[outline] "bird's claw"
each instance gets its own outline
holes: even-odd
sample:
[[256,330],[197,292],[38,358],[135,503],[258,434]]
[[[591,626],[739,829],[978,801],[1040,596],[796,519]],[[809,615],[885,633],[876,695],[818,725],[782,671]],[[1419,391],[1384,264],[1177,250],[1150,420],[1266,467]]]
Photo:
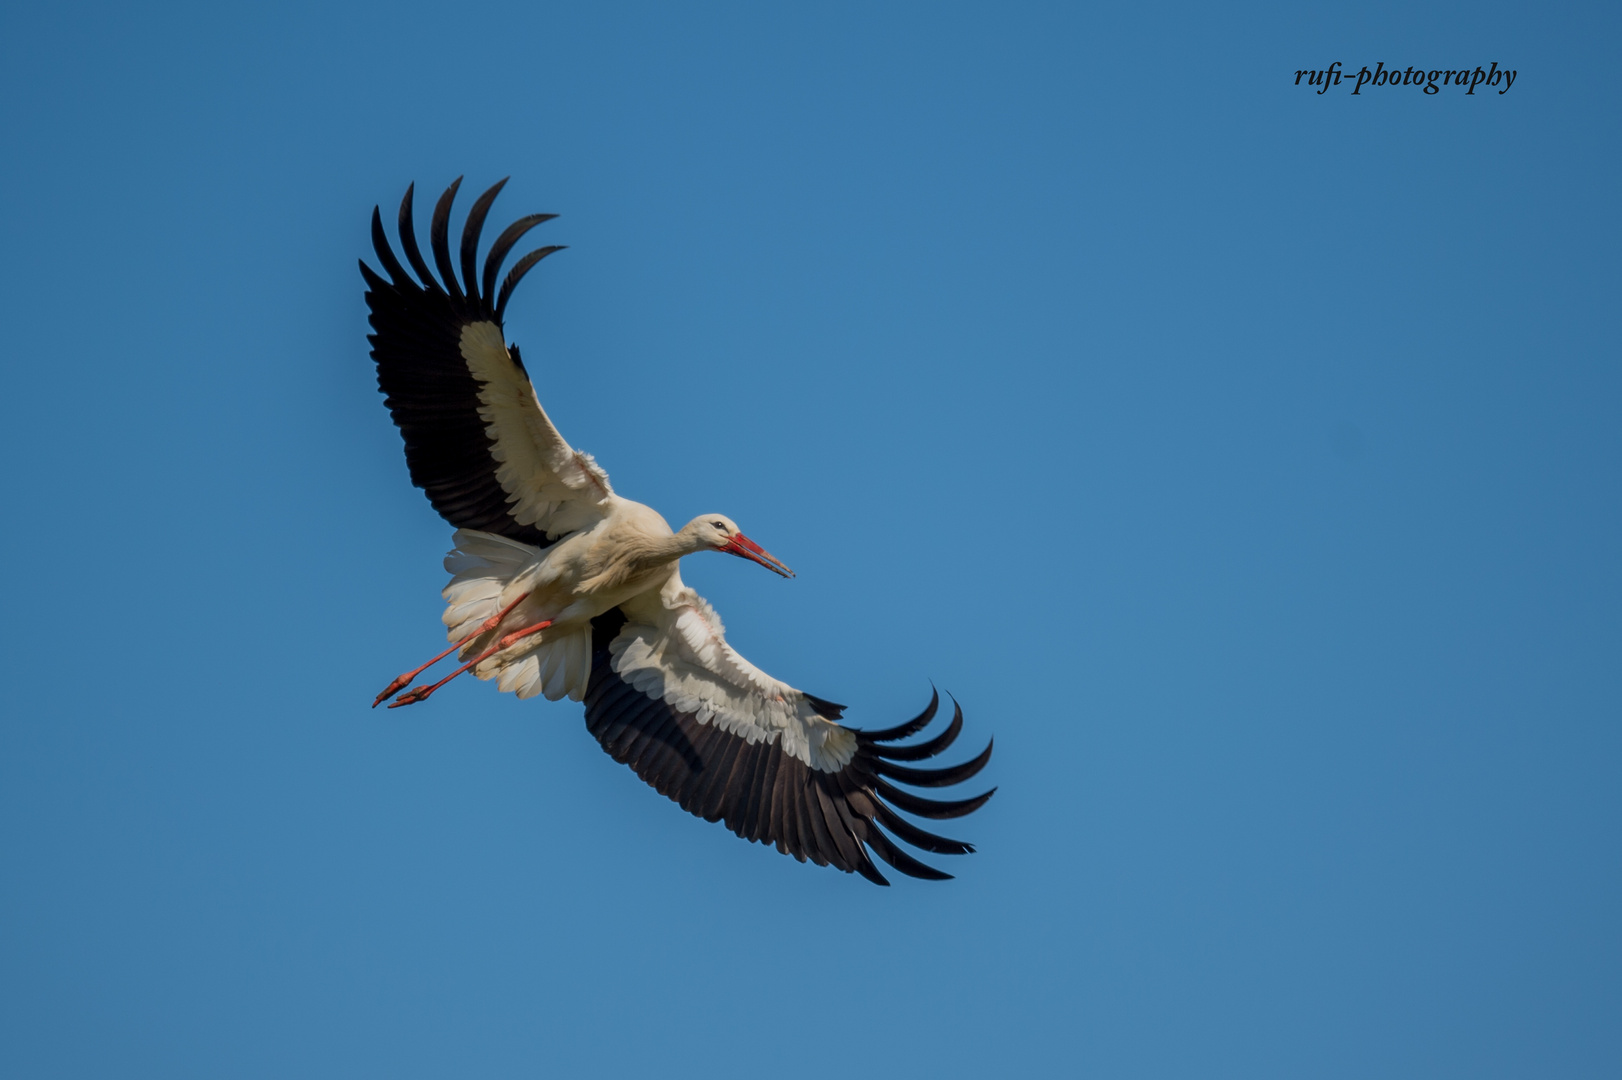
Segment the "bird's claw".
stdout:
[[414,676],[403,674],[394,679],[382,692],[377,695],[372,706],[374,709],[384,701],[409,684]]
[[389,708],[393,708],[416,703],[426,699],[432,691],[433,687],[418,687],[405,693],[389,704]]

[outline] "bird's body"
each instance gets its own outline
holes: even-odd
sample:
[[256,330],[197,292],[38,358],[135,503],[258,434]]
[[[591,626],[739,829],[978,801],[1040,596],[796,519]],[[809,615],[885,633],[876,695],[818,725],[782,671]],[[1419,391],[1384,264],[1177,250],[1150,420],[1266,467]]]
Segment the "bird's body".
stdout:
[[[546,628],[484,659],[471,670],[482,679],[499,678],[505,671],[519,669],[528,658],[574,636],[589,640],[591,620],[625,604],[644,614],[656,612],[654,603],[683,592],[677,565],[681,557],[716,548],[717,526],[737,528],[721,515],[703,515],[675,533],[661,515],[644,504],[611,495],[603,518],[592,526],[564,535],[547,548],[534,548],[464,529],[456,538],[466,547],[487,552],[476,565],[447,585],[445,621],[450,641],[467,643],[459,649],[465,659],[476,655],[487,641],[528,626],[546,623]],[[577,671],[537,689],[554,700],[566,695],[580,701],[585,696],[587,671]],[[516,554],[505,560],[491,552],[491,545],[503,545]],[[447,559],[447,567],[463,565],[455,551]],[[504,611],[499,622],[485,629],[485,620]]]
[[[891,779],[926,788],[954,784],[980,771],[992,749],[957,767],[921,770],[896,763],[930,758],[951,744],[963,724],[960,710],[943,734],[920,744],[888,745],[924,729],[935,714],[936,700],[913,722],[870,733],[839,725],[843,707],[795,689],[757,669],[730,647],[715,611],[680,580],[679,559],[707,550],[747,558],[787,578],[794,574],[720,514],[701,515],[674,532],[655,509],[615,494],[603,469],[564,440],[540,405],[517,351],[505,345],[501,316],[517,281],[555,246],[520,258],[496,295],[495,276],[518,238],[551,215],[523,217],[493,242],[480,281],[476,261],[480,230],[501,183],[478,198],[463,229],[459,283],[448,243],[448,218],[459,180],[437,202],[431,232],[437,279],[416,245],[410,189],[400,209],[400,239],[414,278],[395,257],[375,211],[372,240],[387,279],[363,264],[380,385],[405,440],[411,477],[458,532],[445,564],[453,578],[443,591],[450,650],[390,683],[377,704],[408,686],[426,667],[456,651],[466,670],[520,696],[585,701],[588,728],[608,752],[692,812],[793,855],[883,881],[868,851],[913,877],[947,877],[899,850],[884,832],[930,852],[960,855],[972,847],[923,831],[891,808],[935,818],[963,816],[982,805],[992,792],[959,801],[930,800],[894,787]],[[390,706],[419,703],[449,679],[404,692]]]
[[616,497],[607,516],[590,528],[568,534],[546,549],[539,549],[501,590],[498,609],[518,601],[518,606],[508,620],[515,627],[549,620],[558,631],[586,629],[592,619],[641,594],[658,591],[674,572],[680,556],[698,551],[697,545],[685,545],[657,512],[640,503]]

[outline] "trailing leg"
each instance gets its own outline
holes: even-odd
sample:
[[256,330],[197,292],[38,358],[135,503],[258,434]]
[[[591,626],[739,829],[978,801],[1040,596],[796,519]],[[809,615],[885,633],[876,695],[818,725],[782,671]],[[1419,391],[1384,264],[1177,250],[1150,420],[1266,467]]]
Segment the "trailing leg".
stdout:
[[459,675],[470,670],[494,654],[509,647],[521,639],[541,631],[552,625],[550,619],[507,634],[481,653],[444,678],[431,685],[410,690],[389,704],[389,708],[417,703],[427,698],[438,689]]
[[496,629],[500,623],[530,594],[526,593],[488,619],[476,630],[460,640],[416,669],[397,676],[375,699],[372,707],[375,708],[385,700],[410,684],[418,675],[454,652],[459,650],[480,636]]

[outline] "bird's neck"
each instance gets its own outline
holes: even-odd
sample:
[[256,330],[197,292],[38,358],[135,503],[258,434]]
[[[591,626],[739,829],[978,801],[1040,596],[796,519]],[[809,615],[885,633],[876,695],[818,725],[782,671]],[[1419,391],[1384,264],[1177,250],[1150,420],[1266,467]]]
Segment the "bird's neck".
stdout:
[[701,549],[695,537],[684,532],[654,535],[641,531],[622,536],[612,543],[595,547],[587,556],[587,570],[580,589],[589,593],[611,591],[667,568],[672,568],[681,557]]
[[668,537],[669,550],[673,553],[669,556],[672,560],[704,550],[710,549],[710,544],[700,539],[693,522]]
[[637,561],[648,568],[675,562],[682,557],[705,549],[709,546],[700,540],[695,532],[686,527],[679,531],[665,536],[649,537],[644,548],[637,553]]

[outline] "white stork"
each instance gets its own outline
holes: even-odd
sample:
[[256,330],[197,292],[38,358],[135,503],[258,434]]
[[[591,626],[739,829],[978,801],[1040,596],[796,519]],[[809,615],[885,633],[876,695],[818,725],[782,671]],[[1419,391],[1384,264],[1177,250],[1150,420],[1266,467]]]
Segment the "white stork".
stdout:
[[[501,318],[517,282],[558,246],[544,246],[520,258],[495,292],[496,274],[519,239],[551,214],[525,216],[499,234],[479,270],[476,257],[482,226],[505,179],[476,199],[461,234],[459,283],[448,246],[449,221],[460,178],[437,201],[430,230],[437,279],[419,251],[413,228],[413,188],[407,188],[398,216],[399,239],[415,278],[397,260],[375,208],[371,238],[386,279],[362,261],[379,387],[402,435],[411,479],[456,531],[444,568],[453,575],[443,592],[450,649],[391,683],[374,705],[403,690],[389,707],[418,703],[463,670],[520,696],[584,701],[587,728],[609,754],[690,812],[793,856],[886,883],[869,851],[903,874],[932,880],[950,877],[901,850],[891,837],[936,854],[968,854],[972,845],[928,833],[895,812],[942,820],[969,814],[996,790],[956,801],[929,800],[891,783],[940,788],[968,780],[988,762],[992,748],[955,767],[926,769],[897,764],[932,758],[951,745],[963,727],[960,707],[938,737],[908,745],[895,744],[922,731],[937,714],[938,693],[919,716],[895,727],[870,732],[840,725],[843,707],[795,689],[754,667],[727,644],[717,613],[679,576],[678,559],[707,549],[738,555],[790,578],[794,574],[720,514],[702,514],[674,533],[657,511],[614,494],[604,469],[565,442],[541,406],[516,346],[506,346]],[[405,690],[418,675],[454,651],[464,664],[436,684]]]

